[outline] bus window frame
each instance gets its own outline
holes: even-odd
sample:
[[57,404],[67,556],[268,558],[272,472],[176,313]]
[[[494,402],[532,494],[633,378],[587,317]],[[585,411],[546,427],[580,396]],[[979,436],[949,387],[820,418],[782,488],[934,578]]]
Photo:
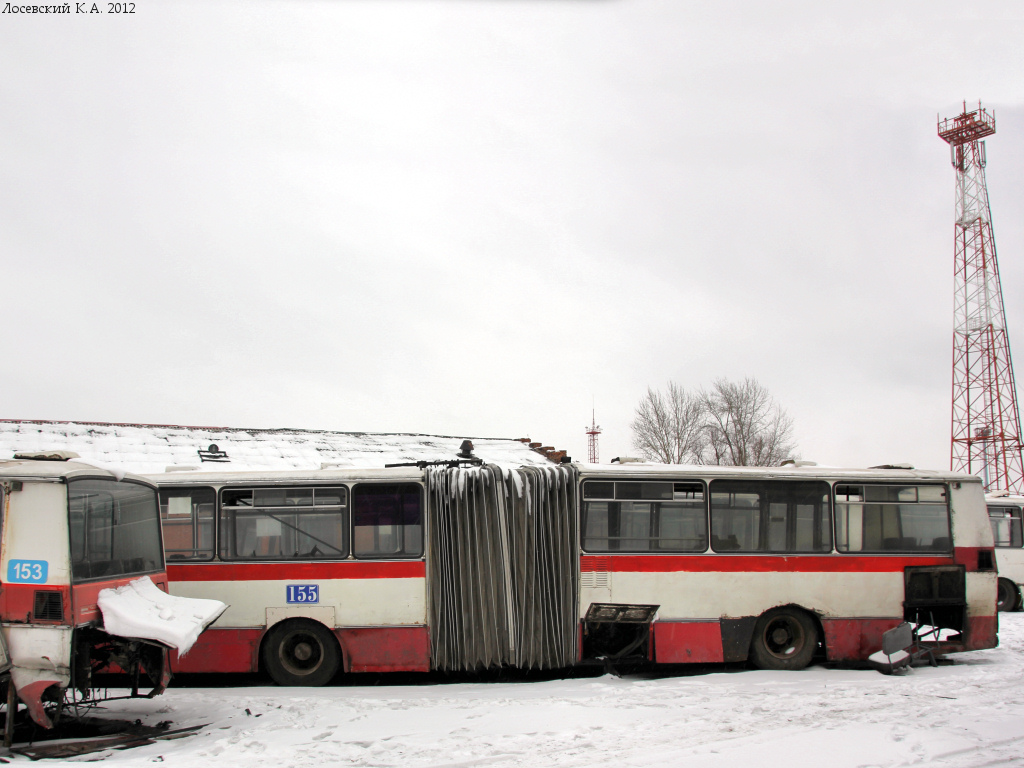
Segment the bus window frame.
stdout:
[[[280,484],[243,483],[223,484],[216,488],[216,520],[215,547],[216,559],[225,562],[266,563],[273,562],[300,563],[341,562],[352,558],[351,525],[351,489],[345,481],[331,482],[304,483],[300,481]],[[225,554],[225,543],[229,540],[235,545],[236,516],[232,516],[231,531],[226,531],[228,514],[238,508],[252,512],[263,509],[281,511],[292,514],[305,511],[309,513],[324,512],[328,510],[340,510],[342,517],[343,544],[342,553],[335,556],[286,556],[281,554],[273,556],[253,556]],[[293,489],[307,489],[314,491],[319,488],[330,489],[345,489],[344,503],[340,505],[318,505],[314,503],[307,506],[275,506],[227,507],[223,502],[224,493],[234,491],[251,491],[254,499],[256,491],[274,489],[286,490]],[[205,561],[180,561],[184,563]],[[304,535],[310,535],[298,529]],[[332,548],[334,544],[326,544]]]
[[[579,551],[587,555],[641,555],[666,556],[704,555],[710,552],[709,484],[704,478],[655,477],[649,478],[614,477],[601,479],[591,478],[582,478],[578,492],[579,507],[578,533]],[[645,537],[629,536],[603,536],[587,537],[586,524],[589,518],[587,504],[592,503],[639,503],[643,504],[684,503],[688,501],[665,498],[646,498],[638,497],[619,496],[618,483],[639,485],[646,484],[688,484],[701,486],[703,497],[701,501],[704,525],[703,538],[704,547],[700,549],[658,549],[653,546],[661,540],[673,541],[679,538],[670,536]],[[606,540],[610,545],[613,540],[617,543],[647,539],[649,549],[628,548],[622,549],[587,549],[585,542],[589,539]],[[612,498],[586,495],[587,483],[612,485]],[[649,513],[649,519],[655,515]]]
[[[68,574],[69,582],[72,586],[94,582],[121,579],[130,579],[165,572],[166,568],[162,521],[160,516],[159,487],[154,484],[127,477],[117,480],[109,476],[95,475],[77,475],[61,479],[65,489],[65,510],[68,527]],[[114,574],[108,573],[84,577],[75,574],[74,527],[71,516],[72,512],[71,493],[75,484],[90,481],[101,481],[117,486],[128,484],[153,491],[156,514],[155,518],[159,548],[157,552],[158,560],[155,568],[136,570]],[[89,518],[86,514],[83,518],[83,543],[87,551],[89,530],[88,525]],[[111,563],[116,549],[113,529],[110,537]]]
[[1016,504],[999,504],[988,502],[986,508],[989,514],[990,526],[992,517],[991,512],[994,509],[1008,511],[1011,513],[1011,522],[1013,519],[1013,511],[1017,512],[1018,534],[1021,539],[1021,544],[1000,545],[993,532],[994,545],[997,550],[1018,550],[1024,548],[1024,505]]
[[[907,556],[940,557],[952,555],[955,548],[951,498],[951,484],[947,482],[933,482],[909,480],[854,480],[835,480],[832,489],[833,518],[834,532],[833,545],[836,552],[841,555],[866,556]],[[836,489],[841,486],[878,487],[882,486],[895,487],[938,487],[944,489],[948,545],[945,549],[921,549],[913,550],[905,548],[885,549],[839,549],[839,526],[837,509],[839,504],[882,505],[887,504],[923,504],[919,501],[911,502],[886,502],[878,501],[838,502]],[[902,514],[900,520],[902,534]]]
[[[158,501],[161,507],[161,525],[162,533],[165,519],[162,513],[162,495],[166,492],[170,493],[203,490],[207,490],[212,494],[213,500],[212,504],[211,531],[212,540],[209,557],[198,557],[172,558],[170,553],[167,549],[166,536],[164,536],[164,546],[165,562],[172,565],[192,563],[210,562],[218,558],[218,530],[219,490],[216,486],[207,484],[198,484],[194,485],[165,485],[158,488]],[[192,525],[192,540],[196,542],[197,520],[197,513],[194,509],[190,514],[190,521]],[[191,551],[198,551],[197,547]]]
[[[351,482],[349,486],[349,555],[352,559],[360,561],[422,561],[426,557],[427,543],[427,519],[428,515],[427,506],[426,489],[422,483],[410,480],[397,480],[379,481],[357,480]],[[416,486],[419,501],[420,527],[420,546],[417,554],[403,552],[391,555],[378,553],[360,553],[356,551],[355,535],[355,493],[358,486]],[[405,534],[403,530],[402,536],[404,541]],[[403,524],[402,528],[408,527]]]
[[[710,551],[716,555],[739,556],[789,557],[794,556],[828,556],[836,553],[834,496],[833,485],[829,480],[817,477],[799,478],[771,478],[755,479],[743,477],[717,477],[708,482],[707,501],[709,524]],[[761,532],[762,520],[771,518],[770,507],[774,504],[770,490],[775,487],[798,484],[808,485],[817,483],[825,491],[821,497],[825,500],[825,511],[828,516],[828,525],[819,525],[814,521],[814,528],[819,529],[819,534],[827,530],[831,539],[829,548],[803,550],[793,549],[769,549],[771,533],[770,524],[766,532]],[[758,524],[758,538],[764,546],[758,549],[722,548],[715,548],[714,519],[714,483],[747,483],[753,486],[759,485],[768,492],[767,510],[762,492],[758,492],[759,505],[757,510]],[[787,510],[786,525],[786,539],[790,538],[790,518]],[[792,527],[794,536],[799,519],[794,511]],[[738,491],[718,491],[734,496]],[[790,495],[787,505],[792,501]]]

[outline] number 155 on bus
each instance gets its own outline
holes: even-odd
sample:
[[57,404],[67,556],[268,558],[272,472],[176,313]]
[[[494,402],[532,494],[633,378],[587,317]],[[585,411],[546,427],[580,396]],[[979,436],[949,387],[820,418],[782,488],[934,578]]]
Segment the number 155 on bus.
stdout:
[[319,603],[319,590],[318,585],[314,584],[300,585],[302,584],[286,585],[286,602],[290,604],[293,603]]

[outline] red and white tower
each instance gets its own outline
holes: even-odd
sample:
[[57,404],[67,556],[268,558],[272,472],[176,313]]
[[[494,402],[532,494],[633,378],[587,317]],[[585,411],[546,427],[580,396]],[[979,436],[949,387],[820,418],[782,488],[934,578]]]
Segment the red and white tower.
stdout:
[[601,432],[601,428],[596,425],[596,418],[592,410],[592,425],[586,428],[586,433],[588,436],[588,459],[589,463],[595,464],[599,462],[598,444],[598,436]]
[[953,353],[951,469],[981,476],[986,490],[1003,489],[1016,493],[1024,493],[1024,470],[1022,466],[1020,422],[985,175],[985,137],[995,134],[995,118],[979,104],[977,109],[968,112],[965,102],[962,115],[938,121],[938,135],[950,145],[951,161],[956,172],[954,345]]

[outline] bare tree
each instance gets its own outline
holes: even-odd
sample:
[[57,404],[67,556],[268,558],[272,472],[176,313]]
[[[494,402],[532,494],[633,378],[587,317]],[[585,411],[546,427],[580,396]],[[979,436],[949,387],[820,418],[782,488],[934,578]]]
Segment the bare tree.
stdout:
[[704,458],[706,463],[741,466],[778,466],[784,459],[791,458],[795,448],[792,419],[774,400],[768,390],[751,377],[737,383],[723,379],[716,380],[710,390],[701,390],[698,396],[702,404],[705,420]]
[[633,444],[643,458],[656,462],[754,466],[776,466],[793,455],[794,448],[792,419],[774,400],[767,389],[750,377],[736,384],[723,378],[715,381],[711,389],[690,393],[671,381],[664,393],[650,388],[637,407],[632,424]]
[[669,382],[666,392],[662,393],[649,387],[646,395],[637,406],[632,424],[633,444],[643,458],[664,463],[695,463],[702,454],[705,431],[702,402],[699,396],[689,393],[673,382]]

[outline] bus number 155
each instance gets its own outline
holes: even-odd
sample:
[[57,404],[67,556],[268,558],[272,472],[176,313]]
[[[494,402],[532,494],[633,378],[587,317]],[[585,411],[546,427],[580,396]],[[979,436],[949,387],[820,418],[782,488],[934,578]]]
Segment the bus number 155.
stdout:
[[293,603],[319,603],[319,590],[318,585],[286,585],[286,602],[290,604]]

